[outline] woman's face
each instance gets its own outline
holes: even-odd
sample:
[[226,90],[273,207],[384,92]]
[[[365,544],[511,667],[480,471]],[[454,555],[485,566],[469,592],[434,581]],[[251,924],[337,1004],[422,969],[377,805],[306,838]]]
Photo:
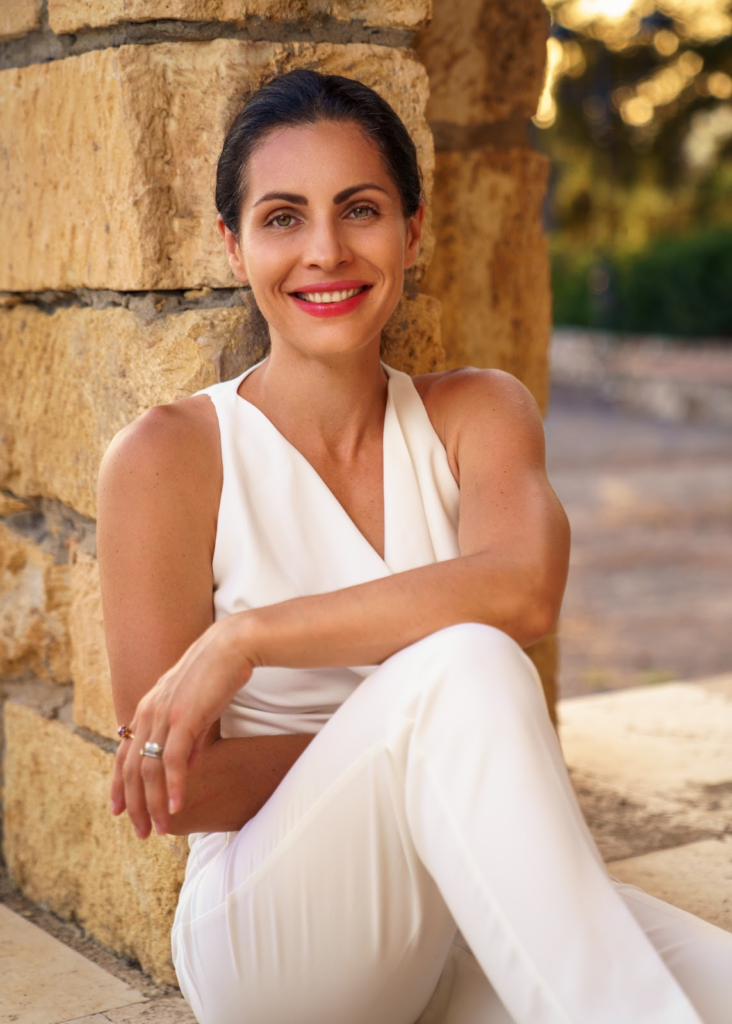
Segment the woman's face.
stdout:
[[407,221],[402,213],[400,196],[375,145],[352,123],[321,122],[313,126],[286,128],[273,132],[253,153],[248,170],[247,194],[242,208],[239,240],[219,223],[234,274],[244,283],[250,284],[260,309],[269,324],[273,345],[284,341],[304,351],[325,355],[353,351],[378,340],[381,330],[402,295],[404,269],[412,265],[418,252],[423,209]]

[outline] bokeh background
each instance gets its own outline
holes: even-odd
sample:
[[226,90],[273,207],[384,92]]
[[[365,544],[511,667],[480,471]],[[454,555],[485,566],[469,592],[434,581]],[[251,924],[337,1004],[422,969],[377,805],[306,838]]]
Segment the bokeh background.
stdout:
[[550,475],[574,526],[572,565],[561,625],[559,685],[561,696],[716,675],[732,669],[732,12],[726,0],[546,0],[551,17],[544,88],[529,131],[534,145],[552,159],[543,217],[550,244],[553,301],[552,398],[547,423]]

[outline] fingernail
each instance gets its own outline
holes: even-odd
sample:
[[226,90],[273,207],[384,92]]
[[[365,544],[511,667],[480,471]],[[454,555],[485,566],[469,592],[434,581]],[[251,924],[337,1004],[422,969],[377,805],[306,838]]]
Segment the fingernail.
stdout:
[[178,809],[178,805],[177,801],[172,798],[169,801],[168,807],[170,815],[177,813]]
[[145,838],[144,831],[141,827],[139,827],[135,826],[135,832],[139,840]]
[[165,830],[162,825],[162,824],[156,821],[154,824],[155,830],[157,834],[161,835],[165,834]]
[[112,801],[110,805],[110,811],[112,815],[118,814],[119,810],[119,806],[116,801]]

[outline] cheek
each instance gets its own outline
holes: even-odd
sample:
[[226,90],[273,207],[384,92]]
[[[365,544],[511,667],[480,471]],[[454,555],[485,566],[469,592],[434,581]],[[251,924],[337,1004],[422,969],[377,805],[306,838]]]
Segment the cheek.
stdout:
[[248,240],[246,246],[246,265],[250,281],[254,291],[265,291],[276,286],[278,281],[282,280],[288,272],[295,257],[292,245],[288,245],[286,240],[281,239],[260,239]]

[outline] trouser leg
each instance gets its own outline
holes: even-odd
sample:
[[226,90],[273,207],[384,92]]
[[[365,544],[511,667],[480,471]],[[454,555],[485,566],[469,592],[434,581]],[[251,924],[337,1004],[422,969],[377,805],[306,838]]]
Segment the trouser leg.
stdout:
[[194,1005],[211,1007],[204,1024],[252,1021],[413,1023],[429,1002],[449,954],[457,922],[482,970],[516,1024],[699,1024],[699,1016],[610,881],[576,801],[534,669],[515,643],[497,630],[470,624],[441,631],[391,657],[353,693],[307,749],[262,811],[218,853],[184,892],[174,935],[176,964],[184,991]]
[[658,898],[633,885],[621,881],[611,877],[616,890],[690,1000],[704,1024],[729,1024],[732,1020],[732,933],[727,931]]

